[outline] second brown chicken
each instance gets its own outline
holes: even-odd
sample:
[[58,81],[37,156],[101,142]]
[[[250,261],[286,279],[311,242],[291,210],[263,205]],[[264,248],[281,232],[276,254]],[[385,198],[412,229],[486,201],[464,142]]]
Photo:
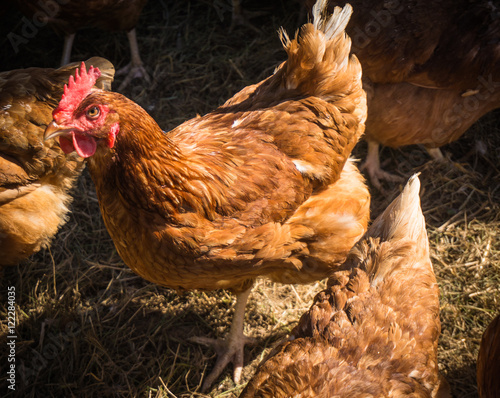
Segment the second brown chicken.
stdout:
[[[434,159],[444,159],[439,147],[459,139],[477,120],[490,111],[500,107],[500,9],[497,2],[486,0],[444,0],[440,1],[424,0],[405,1],[367,0],[348,0],[355,10],[347,31],[353,40],[353,52],[358,56],[363,68],[363,84],[367,92],[368,114],[365,139],[368,143],[368,155],[364,164],[374,186],[381,188],[380,180],[402,180],[399,176],[387,173],[381,167],[379,157],[380,144],[394,148],[418,144],[424,145]],[[330,7],[345,5],[346,0],[331,0]],[[315,1],[309,0],[305,4],[312,5]]]

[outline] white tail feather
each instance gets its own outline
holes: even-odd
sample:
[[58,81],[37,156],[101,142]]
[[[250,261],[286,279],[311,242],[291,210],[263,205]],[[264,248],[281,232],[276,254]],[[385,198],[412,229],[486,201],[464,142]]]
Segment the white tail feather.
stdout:
[[333,14],[329,17],[325,17],[327,10],[328,0],[317,0],[312,10],[313,18],[313,24],[316,29],[324,32],[327,39],[331,40],[340,34],[344,32],[353,11],[351,4],[346,4],[343,8],[335,7]]

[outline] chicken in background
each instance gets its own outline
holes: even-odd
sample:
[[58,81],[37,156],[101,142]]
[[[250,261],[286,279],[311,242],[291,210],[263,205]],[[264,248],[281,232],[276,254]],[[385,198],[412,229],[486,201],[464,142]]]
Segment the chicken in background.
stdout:
[[[379,144],[394,148],[415,144],[423,144],[434,159],[444,159],[439,147],[459,139],[481,116],[500,106],[500,4],[491,1],[447,0],[442,1],[418,0],[409,2],[377,0],[348,0],[355,10],[347,31],[353,41],[353,51],[358,57],[363,67],[363,85],[367,93],[368,113],[365,136],[368,143],[368,155],[364,165],[374,186],[381,188],[380,180],[398,181],[402,178],[382,171],[379,158]],[[342,5],[345,1],[331,1],[330,7]]]
[[243,332],[245,306],[254,280],[261,275],[282,283],[305,283],[324,278],[344,260],[347,253],[367,229],[370,196],[363,178],[348,156],[363,132],[366,113],[366,97],[361,85],[361,67],[356,57],[350,55],[350,39],[343,33],[353,8],[336,9],[333,15],[320,17],[327,0],[322,0],[315,6],[314,23],[304,25],[293,41],[282,31],[281,37],[289,58],[270,77],[257,84],[246,87],[223,105],[206,115],[189,120],[171,131],[165,133],[142,108],[120,94],[90,89],[99,74],[99,70],[83,71],[69,87],[54,113],[54,120],[46,131],[46,139],[58,137],[62,148],[67,153],[75,151],[86,159],[95,186],[105,224],[123,261],[135,272],[148,280],[173,289],[229,289],[238,295],[231,329],[225,340],[198,338],[198,342],[214,345],[220,355],[212,372],[203,382],[206,390],[230,361],[234,362],[234,380],[239,381],[243,363],[243,350],[246,339]]
[[317,295],[312,306],[301,318],[288,341],[278,346],[267,360],[261,364],[239,398],[261,397],[280,398],[295,396],[315,398],[346,397],[451,397],[447,382],[438,373],[437,348],[440,331],[439,308],[439,292],[429,254],[429,246],[425,226],[425,220],[420,207],[419,192],[420,183],[416,174],[409,181],[403,191],[375,221],[364,236],[351,251],[344,265],[330,277],[327,288]]
[[122,90],[135,78],[142,78],[150,83],[150,79],[144,67],[140,56],[135,27],[143,8],[148,0],[77,0],[65,1],[43,0],[9,0],[14,2],[18,9],[30,19],[43,18],[45,24],[49,25],[55,32],[64,36],[64,42],[61,66],[68,64],[70,60],[72,47],[76,32],[85,27],[92,27],[110,31],[125,31],[129,40],[131,55],[131,63],[116,72],[117,75],[127,75],[117,90]]
[[[71,199],[69,192],[84,166],[83,159],[75,154],[64,154],[56,141],[44,141],[44,130],[52,119],[52,112],[61,98],[64,85],[80,64],[72,64],[58,69],[44,68],[31,68],[0,72],[0,254],[0,266],[15,265],[47,245],[67,218],[68,206]],[[107,60],[95,57],[90,59],[85,63],[98,66],[102,72],[96,84],[99,88],[110,89],[114,73],[113,65]]]
[[477,381],[479,396],[481,398],[497,398],[500,391],[500,380],[499,376],[500,372],[500,315],[497,315],[489,325],[483,334],[480,346],[477,363]]

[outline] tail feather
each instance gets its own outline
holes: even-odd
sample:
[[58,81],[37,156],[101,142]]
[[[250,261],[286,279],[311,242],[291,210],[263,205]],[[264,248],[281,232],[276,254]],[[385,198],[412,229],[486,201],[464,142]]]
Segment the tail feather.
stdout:
[[330,98],[331,94],[337,96],[341,93],[347,94],[352,90],[347,87],[354,81],[361,79],[361,67],[356,57],[350,54],[351,46],[351,40],[345,33],[345,29],[352,13],[352,7],[347,3],[343,8],[335,7],[333,14],[328,14],[327,7],[328,0],[318,0],[313,8],[313,22],[304,25],[292,41],[282,28],[279,34],[289,58],[283,66],[284,81],[287,89],[293,90],[297,89],[301,92]]
[[402,192],[371,225],[365,235],[352,250],[348,259],[343,266],[348,269],[360,267],[369,275],[371,286],[380,290],[384,295],[401,298],[413,307],[413,315],[418,312],[426,315],[421,319],[415,321],[423,328],[429,320],[428,315],[432,319],[439,310],[437,283],[430,258],[428,238],[425,226],[425,219],[421,209],[419,196],[420,182],[417,175],[413,175],[410,179]]
[[313,24],[316,29],[324,32],[327,39],[332,40],[338,35],[344,32],[352,14],[353,10],[351,4],[346,4],[343,8],[335,7],[333,14],[329,17],[324,15],[327,11],[328,0],[318,0],[313,7],[312,11],[313,17]]
[[428,244],[425,225],[425,220],[420,205],[419,191],[420,189],[420,182],[417,174],[415,174],[409,180],[402,192],[372,224],[366,234],[366,236],[379,237],[381,241],[393,241],[408,238],[427,246]]

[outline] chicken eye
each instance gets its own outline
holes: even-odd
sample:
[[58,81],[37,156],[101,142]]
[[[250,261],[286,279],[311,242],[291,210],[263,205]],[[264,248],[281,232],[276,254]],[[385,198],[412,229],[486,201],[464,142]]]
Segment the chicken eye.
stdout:
[[86,116],[89,118],[93,119],[97,118],[100,114],[100,109],[96,106],[94,106],[90,108],[86,111]]

